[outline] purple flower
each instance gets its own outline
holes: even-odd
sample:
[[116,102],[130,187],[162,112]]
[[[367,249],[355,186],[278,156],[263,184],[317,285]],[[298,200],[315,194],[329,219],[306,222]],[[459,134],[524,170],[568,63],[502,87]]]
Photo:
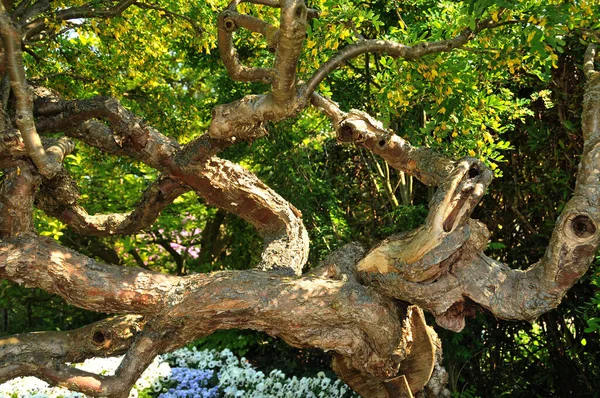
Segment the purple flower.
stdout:
[[199,257],[200,251],[200,249],[196,247],[190,247],[188,250],[188,254],[193,258],[195,259]]
[[171,248],[173,248],[177,253],[181,254],[186,251],[184,250],[186,249],[185,246],[183,246],[177,243],[171,242],[170,244]]

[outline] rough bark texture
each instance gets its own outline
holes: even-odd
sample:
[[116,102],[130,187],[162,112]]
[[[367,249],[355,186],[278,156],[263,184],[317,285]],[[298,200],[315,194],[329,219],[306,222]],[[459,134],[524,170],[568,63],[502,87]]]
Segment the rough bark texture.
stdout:
[[[314,91],[322,80],[344,62],[368,51],[415,59],[464,45],[480,31],[500,24],[479,20],[474,30],[467,29],[453,39],[411,46],[385,41],[361,41],[349,46],[325,64],[304,84],[297,81],[296,70],[306,31],[306,20],[317,15],[300,0],[253,0],[257,4],[281,8],[280,24],[277,28],[237,11],[237,0],[218,19],[220,55],[233,80],[270,83],[272,91],[215,107],[209,131],[184,147],[132,114],[113,98],[101,97],[71,101],[44,87],[30,88],[26,81],[21,49],[22,41],[36,41],[51,32],[44,14],[51,6],[46,2],[22,2],[12,15],[0,6],[0,30],[12,91],[16,100],[16,124],[5,116],[0,151],[0,165],[4,175],[0,187],[0,277],[30,287],[36,287],[61,296],[75,306],[101,312],[123,314],[71,332],[46,332],[14,336],[0,341],[0,381],[31,374],[52,383],[95,396],[125,397],[135,381],[157,354],[180,347],[217,329],[246,328],[264,331],[298,347],[316,347],[334,353],[334,371],[366,398],[446,394],[439,339],[425,323],[421,308],[434,314],[439,325],[459,332],[476,304],[500,318],[531,320],[557,306],[566,291],[585,273],[600,242],[600,75],[594,69],[595,47],[590,47],[585,57],[586,90],[583,115],[584,147],[574,194],[561,213],[544,258],[525,271],[514,270],[484,255],[489,233],[484,225],[469,217],[491,181],[492,173],[477,159],[450,160],[428,149],[414,147],[367,114],[359,111],[342,112],[333,102]],[[387,238],[365,255],[360,247],[351,244],[331,254],[319,268],[301,276],[308,252],[308,238],[300,212],[246,169],[215,156],[238,140],[253,140],[266,134],[265,122],[283,120],[301,111],[310,102],[331,118],[340,142],[357,144],[384,158],[392,166],[438,188],[424,225],[412,232]],[[32,220],[34,205],[85,235],[129,234],[148,227],[168,204],[190,189],[209,203],[250,222],[264,239],[264,252],[256,270],[173,276],[142,269],[103,264],[36,234]],[[134,159],[160,171],[163,176],[149,186],[131,213],[89,215],[79,204],[77,184],[62,167],[62,158],[74,148],[69,138],[107,153]],[[276,57],[272,68],[249,68],[241,64],[231,36],[239,28],[261,33]],[[67,362],[125,352],[125,358],[114,376],[101,376],[74,369]],[[126,0],[105,8],[90,4],[56,11],[55,20],[115,16],[136,3]],[[41,139],[39,134],[64,132],[62,139]]]

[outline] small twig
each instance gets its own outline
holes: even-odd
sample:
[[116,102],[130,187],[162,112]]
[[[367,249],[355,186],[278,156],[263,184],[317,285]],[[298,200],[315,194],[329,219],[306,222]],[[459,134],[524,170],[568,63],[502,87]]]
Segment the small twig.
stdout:
[[345,25],[351,29],[354,35],[357,39],[361,41],[366,39],[358,30],[355,24],[352,20],[350,20],[346,22]]
[[171,242],[163,238],[158,238],[160,239],[155,239],[155,243],[165,249],[174,260],[176,264],[176,275],[180,276],[185,274],[185,265],[184,261],[183,256],[179,253],[171,246]]
[[319,67],[319,68],[302,88],[302,94],[299,103],[304,104],[310,99],[310,95],[329,74],[349,60],[365,53],[384,53],[394,57],[401,57],[412,60],[421,58],[430,54],[442,52],[447,52],[462,46],[475,37],[476,34],[486,29],[490,29],[509,24],[517,23],[518,21],[508,21],[494,22],[491,20],[485,20],[478,23],[474,32],[469,29],[465,29],[458,35],[452,39],[423,43],[411,46],[405,45],[394,41],[384,40],[363,40],[349,45],[342,49],[333,57]]
[[54,78],[63,76],[70,77],[79,81],[88,82],[93,82],[94,80],[82,75],[77,74],[69,72],[56,72],[58,73],[53,73],[45,75],[38,77],[30,77],[28,80],[33,83],[39,83],[43,81],[47,81]]
[[182,19],[188,22],[198,34],[204,33],[204,28],[200,25],[193,19],[185,15],[173,12],[166,9],[153,4],[149,4],[145,3],[135,2],[134,5],[140,8],[145,9],[150,9],[159,11],[172,18]]
[[[119,15],[135,2],[137,0],[122,0],[112,8],[102,7],[97,7],[94,3],[89,3],[82,6],[64,9],[56,12],[52,21],[60,21],[84,18],[109,18]],[[40,17],[31,22],[26,24],[23,28],[23,31],[26,41],[32,40],[47,27],[47,18]]]
[[502,50],[494,48],[483,48],[485,49],[479,48],[472,48],[465,46],[461,46],[457,48],[457,50],[468,51],[466,52],[483,53],[489,52],[498,53],[502,51]]
[[36,63],[41,63],[43,60],[40,56],[29,48],[28,47],[24,47],[24,51],[28,54],[33,57]]

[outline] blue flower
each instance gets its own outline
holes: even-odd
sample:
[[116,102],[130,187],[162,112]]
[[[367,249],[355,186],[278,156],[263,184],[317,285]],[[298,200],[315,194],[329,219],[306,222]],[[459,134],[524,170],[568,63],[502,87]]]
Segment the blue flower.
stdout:
[[218,387],[216,386],[210,387],[209,385],[215,371],[209,370],[205,370],[185,368],[172,368],[171,379],[170,378],[171,383],[175,383],[175,387],[171,388],[165,393],[160,394],[158,398],[194,398],[198,397],[207,398],[216,398],[217,396]]

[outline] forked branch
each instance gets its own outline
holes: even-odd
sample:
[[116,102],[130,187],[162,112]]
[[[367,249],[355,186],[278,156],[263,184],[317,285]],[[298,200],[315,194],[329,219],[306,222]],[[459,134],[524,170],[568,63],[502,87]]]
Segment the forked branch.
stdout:
[[[403,235],[391,237],[371,251],[358,265],[366,282],[375,284],[387,295],[416,304],[432,312],[441,326],[458,331],[464,327],[464,317],[473,313],[471,301],[490,311],[498,318],[532,320],[557,306],[566,292],[587,270],[600,243],[600,191],[600,132],[597,127],[600,123],[600,79],[593,67],[594,48],[590,47],[586,53],[585,72],[588,79],[585,89],[582,119],[584,146],[573,197],[566,205],[558,220],[544,257],[525,271],[514,270],[484,255],[489,234],[484,225],[468,218],[491,179],[491,174],[479,161],[466,159],[457,163],[440,160],[445,166],[434,170],[447,170],[430,207],[430,213],[423,227]],[[313,103],[322,109],[332,120],[341,140],[362,145],[385,157],[386,149],[393,148],[397,155],[389,160],[394,166],[394,159],[406,159],[413,149],[391,133],[384,131],[370,116],[353,110],[348,114],[341,112],[335,103],[313,94]],[[397,167],[418,177],[440,158],[424,152],[426,157],[420,162],[415,160],[396,162]],[[441,180],[425,178],[423,182],[430,183]]]
[[[306,7],[303,0],[283,0],[277,5],[282,7],[279,30],[254,17],[242,16],[236,12],[237,1],[232,2],[227,10],[222,13],[219,20],[219,43],[222,59],[233,79],[244,81],[262,81],[272,83],[272,92],[261,95],[250,95],[231,103],[216,106],[213,110],[213,119],[209,128],[209,133],[212,138],[227,139],[241,138],[252,141],[265,135],[264,123],[270,121],[280,121],[295,114],[307,106],[319,84],[324,78],[347,61],[365,53],[376,52],[412,60],[420,58],[430,54],[450,51],[463,45],[473,38],[482,30],[493,28],[516,21],[494,22],[490,20],[479,21],[474,31],[467,29],[453,39],[434,42],[427,42],[412,46],[385,40],[363,40],[345,47],[316,71],[306,84],[298,85],[296,81],[297,65],[306,31],[306,21],[311,12]],[[275,64],[273,69],[255,68],[247,68],[240,63],[232,41],[231,32],[243,25],[253,31],[258,31],[266,37],[269,47],[275,50]]]
[[[113,98],[97,97],[89,100],[73,101],[62,100],[39,88],[39,98],[36,102],[36,112],[40,117],[38,123],[41,132],[64,131],[71,136],[109,153],[131,157],[159,170],[169,179],[183,187],[173,186],[173,191],[164,194],[164,198],[157,205],[161,208],[183,191],[184,187],[192,189],[210,204],[226,210],[243,218],[253,225],[264,240],[264,249],[259,268],[299,275],[308,257],[308,235],[302,221],[300,212],[282,197],[259,180],[255,175],[241,167],[212,155],[231,144],[226,141],[203,136],[181,149],[176,141],[162,134],[132,114]],[[49,199],[57,197],[55,189],[48,185],[52,194],[47,195],[46,206],[54,214],[59,213],[69,224],[78,225],[89,232],[98,227],[94,234],[103,234],[109,231],[119,234],[121,222],[124,231],[140,223],[127,215],[112,216],[90,219],[72,198],[77,194],[69,195],[59,203],[50,203]],[[62,194],[71,190],[69,181],[55,183],[63,187]],[[110,127],[93,119],[101,118],[110,122]],[[152,208],[136,210],[136,216],[141,215]],[[65,206],[73,206],[65,213]],[[145,206],[151,202],[141,202]]]
[[61,177],[43,185],[36,201],[37,206],[48,214],[55,217],[71,227],[76,232],[83,235],[92,236],[127,235],[134,233],[149,227],[154,223],[162,211],[178,197],[191,190],[170,178],[160,178],[146,189],[132,211],[125,213],[99,214],[91,215],[78,203],[79,194],[76,183],[67,175],[61,175]]
[[[336,353],[346,369],[357,375],[355,387],[359,390],[365,381],[382,383],[398,376],[401,363],[413,355],[425,360],[420,354],[422,349],[431,353],[427,367],[421,367],[413,374],[409,368],[404,372],[409,380],[414,380],[414,389],[421,389],[433,372],[434,357],[430,339],[417,345],[412,336],[425,328],[420,310],[407,308],[358,283],[353,269],[363,250],[351,244],[330,255],[319,269],[300,278],[291,278],[258,271],[224,272],[177,277],[151,272],[104,265],[62,247],[50,239],[21,237],[0,243],[0,277],[31,286],[37,286],[61,295],[72,304],[92,310],[146,314],[144,331],[134,340],[115,376],[101,377],[60,365],[58,360],[67,358],[66,348],[74,337],[58,334],[60,346],[54,367],[36,364],[19,341],[12,340],[11,352],[22,352],[16,364],[7,359],[4,374],[11,376],[35,375],[49,382],[94,395],[121,394],[128,390],[156,354],[177,348],[192,340],[222,329],[242,326],[278,336],[296,347],[315,347]],[[79,359],[105,351],[93,349],[93,345],[107,345],[111,332],[91,326],[82,331],[90,348],[74,355]],[[119,342],[116,352],[126,348],[132,341],[125,339]],[[32,335],[25,335],[24,339],[32,339]]]

